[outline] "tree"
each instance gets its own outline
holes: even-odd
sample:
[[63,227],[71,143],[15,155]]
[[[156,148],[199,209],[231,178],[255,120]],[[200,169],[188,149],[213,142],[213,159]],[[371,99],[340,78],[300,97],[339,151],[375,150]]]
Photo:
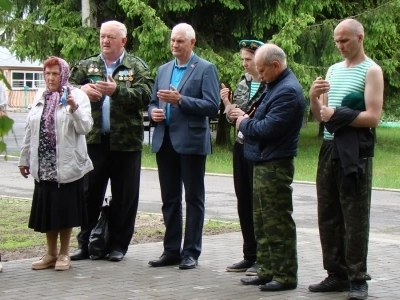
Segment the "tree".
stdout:
[[[277,43],[287,52],[288,64],[300,80],[307,96],[310,85],[317,76],[324,76],[330,64],[342,59],[335,47],[332,36],[333,30],[337,23],[344,18],[355,17],[365,25],[366,32],[365,47],[367,53],[382,66],[386,80],[384,114],[384,118],[395,118],[400,116],[400,101],[398,96],[400,84],[399,65],[400,54],[399,37],[400,0],[313,0],[295,1],[273,0],[122,0],[91,0],[91,16],[97,23],[90,27],[81,27],[81,0],[19,0],[16,4],[10,21],[3,24],[5,30],[1,37],[16,51],[19,58],[45,59],[48,55],[60,55],[72,64],[84,57],[98,52],[98,29],[101,23],[107,20],[116,19],[125,23],[131,35],[126,48],[140,57],[148,63],[154,75],[159,65],[171,59],[168,43],[171,27],[177,23],[182,22],[190,23],[195,28],[197,36],[196,53],[216,64],[221,81],[234,88],[243,72],[238,51],[238,41],[244,38],[250,38]],[[223,144],[230,138],[223,120],[217,134]]]

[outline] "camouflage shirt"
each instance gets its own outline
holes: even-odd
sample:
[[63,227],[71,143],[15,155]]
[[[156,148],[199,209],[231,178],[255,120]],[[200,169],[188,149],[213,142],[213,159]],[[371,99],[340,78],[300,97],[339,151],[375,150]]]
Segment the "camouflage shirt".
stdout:
[[[263,82],[260,83],[260,86],[254,95],[250,100],[250,87],[252,79],[250,75],[246,73],[242,77],[234,93],[233,97],[233,101],[232,103],[238,105],[236,106],[246,113],[251,107],[259,98],[265,89],[266,84]],[[228,122],[235,125],[236,119],[231,121],[228,117],[228,114],[226,114]]]
[[[113,73],[113,77],[117,85],[115,92],[110,97],[110,150],[123,151],[138,151],[142,150],[142,144],[144,135],[143,130],[143,112],[149,103],[152,92],[154,81],[150,76],[150,72],[148,66],[140,59],[125,52],[122,62],[117,66]],[[107,72],[105,64],[98,54],[79,61],[79,65],[71,67],[70,83],[78,87],[90,81],[106,80]],[[87,144],[101,144],[102,112],[104,97],[98,102],[91,102],[93,122],[94,120],[93,128],[86,136]]]
[[[245,112],[248,112],[253,104],[257,101],[265,89],[266,84],[262,81],[257,91],[250,100],[250,87],[252,79],[248,73],[245,73],[242,77],[234,93],[232,103],[238,105],[236,106]],[[243,144],[243,135],[237,135],[236,141]],[[229,123],[234,124],[236,123],[236,119],[234,120],[229,119],[228,114],[225,115]]]

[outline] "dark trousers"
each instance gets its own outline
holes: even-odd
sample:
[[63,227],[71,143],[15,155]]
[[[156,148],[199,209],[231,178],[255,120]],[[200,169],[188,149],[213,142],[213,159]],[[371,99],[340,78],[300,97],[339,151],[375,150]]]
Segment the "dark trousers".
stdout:
[[318,209],[318,220],[324,267],[328,272],[350,280],[361,280],[370,279],[367,273],[367,258],[369,235],[369,223],[371,199],[372,179],[372,158],[363,159],[363,163],[365,167],[365,173],[359,179],[354,196],[346,196],[345,193],[338,188],[341,182],[341,165],[339,160],[332,160],[333,142],[325,140],[320,150],[316,182],[317,189]]
[[294,173],[294,166],[293,159],[278,159],[272,161],[255,163],[254,170],[254,219],[255,235],[258,243],[257,256],[257,261],[260,268],[258,274],[259,278],[272,279],[282,283],[297,283],[297,275],[298,265],[297,261],[296,226],[292,216],[293,209],[292,198],[292,184]]
[[109,211],[109,219],[108,223],[110,236],[110,251],[115,250],[126,253],[134,232],[135,221],[138,207],[140,181],[141,159],[141,151],[110,151],[110,143],[108,135],[102,137],[102,144],[92,144],[88,145],[88,153],[93,163],[94,169],[85,176],[87,197],[86,199],[88,218],[88,223],[81,227],[81,231],[78,236],[79,247],[87,247],[90,233],[97,222],[104,199],[109,179],[111,182],[111,188],[112,198]]
[[[204,183],[206,155],[201,155],[179,154],[174,150],[170,140],[168,128],[166,128],[163,143],[160,149],[156,154],[161,192],[162,204],[162,211],[166,228],[164,239],[164,250],[163,254],[178,258],[181,254],[191,256],[196,259],[200,256],[202,245],[202,234],[205,210],[205,192]],[[182,183],[185,189],[186,213],[186,218],[184,240],[182,251],[181,248],[183,228],[182,201]]]
[[244,157],[244,145],[237,142],[235,142],[233,150],[233,172],[234,186],[237,199],[237,208],[243,239],[243,249],[244,259],[252,261],[256,260],[257,243],[255,238],[253,216],[253,163]]

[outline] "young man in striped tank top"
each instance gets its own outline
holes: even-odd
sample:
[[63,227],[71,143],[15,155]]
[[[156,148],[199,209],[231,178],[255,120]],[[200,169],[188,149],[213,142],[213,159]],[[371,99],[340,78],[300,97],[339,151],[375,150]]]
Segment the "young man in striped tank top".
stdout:
[[[371,194],[373,145],[368,154],[356,153],[358,162],[357,167],[364,171],[357,174],[357,180],[354,184],[354,191],[350,194],[344,190],[344,171],[340,158],[337,154],[334,135],[329,133],[325,128],[323,143],[320,150],[316,182],[317,188],[318,210],[318,219],[324,266],[329,276],[319,283],[310,285],[309,290],[313,292],[349,291],[348,299],[368,299],[368,285],[366,281],[371,278],[367,273],[367,259]],[[319,122],[328,122],[347,110],[354,114],[354,118],[346,124],[357,128],[375,128],[378,124],[382,112],[384,82],[381,68],[374,62],[366,56],[363,48],[364,30],[362,24],[353,19],[345,19],[334,29],[334,37],[336,45],[345,60],[330,67],[327,73],[326,79],[318,78],[314,81],[309,92],[312,112]],[[364,94],[365,104],[365,111],[355,111],[341,106],[343,98],[353,92],[360,92]]]

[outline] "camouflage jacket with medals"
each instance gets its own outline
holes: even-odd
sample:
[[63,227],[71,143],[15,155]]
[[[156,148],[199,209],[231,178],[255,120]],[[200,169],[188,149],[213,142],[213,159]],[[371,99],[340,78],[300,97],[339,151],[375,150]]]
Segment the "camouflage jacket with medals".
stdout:
[[[154,81],[150,76],[150,72],[148,67],[141,59],[129,54],[125,52],[122,62],[117,66],[112,75],[117,85],[115,92],[110,98],[110,150],[121,151],[141,151],[144,134],[143,129],[143,112],[148,106],[152,92]],[[99,80],[106,80],[107,72],[105,64],[98,54],[79,61],[79,65],[71,67],[69,82],[73,85],[77,87],[89,82],[95,82]],[[92,117],[94,122],[93,128],[86,136],[87,144],[101,144],[102,113],[102,105],[105,97],[103,96],[99,102],[91,102],[92,112]]]

